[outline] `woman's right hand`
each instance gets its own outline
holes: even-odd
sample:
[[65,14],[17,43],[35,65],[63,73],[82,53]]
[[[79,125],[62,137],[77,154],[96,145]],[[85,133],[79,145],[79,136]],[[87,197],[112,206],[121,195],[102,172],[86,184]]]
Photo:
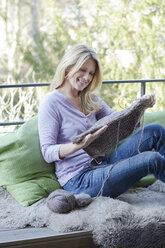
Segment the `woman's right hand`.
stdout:
[[80,148],[84,148],[86,147],[96,139],[103,133],[105,132],[108,127],[106,124],[105,126],[104,126],[93,133],[91,134],[86,135],[84,139],[80,142],[77,144],[83,147]]
[[86,135],[84,139],[80,142],[75,144],[71,143],[67,144],[62,144],[60,147],[59,152],[59,156],[61,159],[77,151],[86,147],[102,134],[104,132],[105,132],[108,127],[106,124],[105,126],[104,126],[98,130],[91,134]]

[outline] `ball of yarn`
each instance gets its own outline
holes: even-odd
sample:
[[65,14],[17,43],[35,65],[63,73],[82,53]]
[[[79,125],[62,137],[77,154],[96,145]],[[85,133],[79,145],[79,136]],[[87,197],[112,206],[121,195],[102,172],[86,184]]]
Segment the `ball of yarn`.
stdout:
[[81,194],[77,194],[73,195],[75,196],[75,199],[76,207],[80,207],[78,208],[83,207],[84,207],[88,205],[92,202],[92,197],[90,195],[83,193],[79,193]]
[[47,205],[50,210],[57,213],[66,213],[74,209],[75,205],[75,198],[73,194],[62,189],[57,189],[50,194],[47,199]]

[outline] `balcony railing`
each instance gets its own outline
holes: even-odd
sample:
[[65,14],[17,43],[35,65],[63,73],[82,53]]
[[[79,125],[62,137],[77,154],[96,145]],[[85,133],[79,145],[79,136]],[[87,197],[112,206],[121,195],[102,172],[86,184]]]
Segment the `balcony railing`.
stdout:
[[[109,84],[124,83],[137,83],[141,84],[140,91],[141,89],[141,96],[145,94],[146,92],[146,83],[160,82],[164,82],[165,84],[165,79],[138,79],[134,80],[105,80],[101,83],[105,84]],[[48,86],[51,84],[49,83],[28,83],[26,84],[1,84],[0,87],[1,89],[6,88],[17,88],[22,87],[20,88],[27,87],[39,87]],[[0,122],[0,126],[18,125],[20,125],[24,123],[26,121],[8,121],[6,122]]]

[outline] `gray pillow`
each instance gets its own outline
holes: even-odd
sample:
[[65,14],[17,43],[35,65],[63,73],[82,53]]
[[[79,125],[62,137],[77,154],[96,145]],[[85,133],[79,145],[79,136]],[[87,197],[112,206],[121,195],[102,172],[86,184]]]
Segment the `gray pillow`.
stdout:
[[140,121],[141,117],[143,116],[144,112],[148,107],[152,107],[155,103],[155,96],[152,94],[149,95],[145,95],[138,99],[129,107],[121,111],[117,112],[115,112],[97,121],[93,127],[79,135],[73,138],[72,141],[74,143],[79,143],[86,135],[90,133],[94,133],[97,130],[105,125],[109,125],[105,132],[101,134],[101,135],[85,148],[84,149],[89,155],[95,158],[106,153],[107,152],[112,148],[116,146],[122,140],[128,137],[134,130]]

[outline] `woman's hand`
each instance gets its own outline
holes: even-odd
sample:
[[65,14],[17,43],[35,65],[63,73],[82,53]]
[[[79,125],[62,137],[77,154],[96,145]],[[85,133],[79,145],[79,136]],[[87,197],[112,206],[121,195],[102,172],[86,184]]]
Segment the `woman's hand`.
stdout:
[[105,126],[104,126],[93,133],[91,134],[86,135],[84,139],[80,142],[76,145],[78,145],[82,148],[85,148],[86,147],[91,143],[103,133],[105,132],[108,127],[106,124]]
[[80,142],[75,144],[71,143],[67,144],[62,144],[59,150],[59,156],[61,159],[77,151],[86,147],[102,134],[104,132],[105,132],[108,127],[106,124],[105,126],[104,126],[98,130],[96,131],[92,134],[85,135],[87,136]]

